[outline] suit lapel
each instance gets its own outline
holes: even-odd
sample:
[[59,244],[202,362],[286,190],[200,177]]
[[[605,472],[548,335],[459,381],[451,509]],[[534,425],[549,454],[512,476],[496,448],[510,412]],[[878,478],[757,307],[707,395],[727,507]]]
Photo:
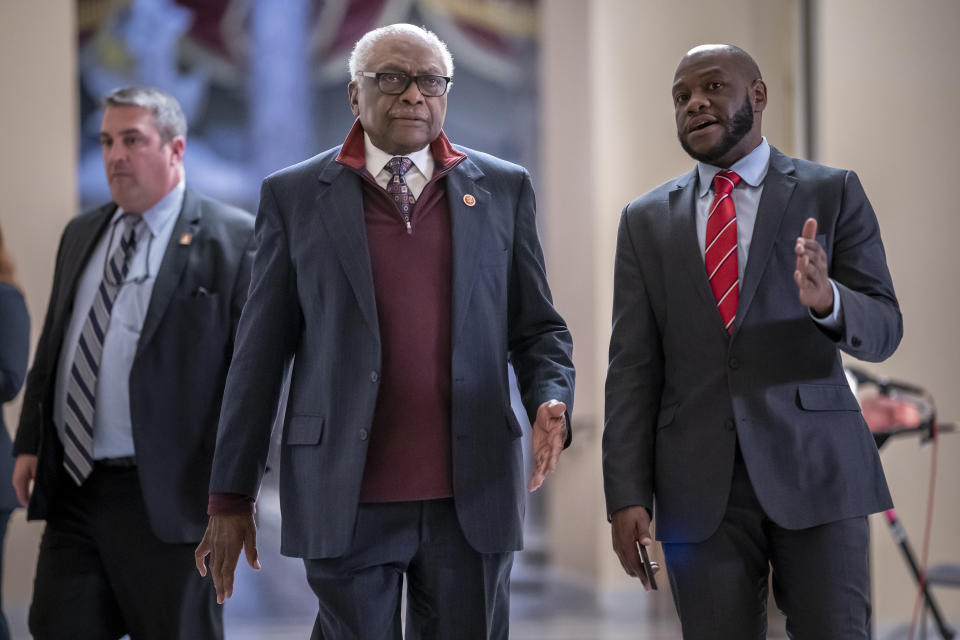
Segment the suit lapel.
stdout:
[[320,219],[327,229],[362,313],[374,335],[379,336],[379,324],[377,314],[371,263],[366,233],[362,193],[362,178],[331,159],[318,176],[322,188],[316,199]]
[[[58,296],[59,300],[50,300],[49,304],[59,304],[56,310],[54,335],[60,336],[61,342],[66,332],[67,323],[73,312],[73,306],[79,279],[83,273],[94,249],[105,232],[110,220],[117,208],[116,204],[110,203],[97,210],[76,234],[76,240],[63,248],[63,263],[62,268],[64,276],[63,289],[64,295]],[[58,354],[61,347],[58,343],[56,351]],[[85,309],[80,312],[86,314],[90,309]]]
[[79,231],[77,239],[65,253],[63,268],[66,274],[65,288],[67,305],[71,305],[76,294],[77,284],[94,249],[106,230],[110,220],[117,208],[117,204],[111,203],[102,207],[89,219],[84,228]]
[[184,200],[180,214],[176,221],[157,275],[138,344],[137,354],[139,355],[149,343],[161,321],[173,295],[181,279],[181,275],[187,264],[190,253],[196,243],[181,244],[178,239],[186,233],[195,238],[200,231],[201,211],[199,200],[195,193],[188,187],[184,193]]
[[[477,180],[483,179],[484,173],[468,156],[447,174],[447,199],[451,217],[453,270],[453,316],[452,337],[455,341],[465,320],[480,255],[482,231],[485,228],[491,205],[491,196],[489,192],[478,185]],[[468,195],[473,197],[474,205],[468,206],[463,200]]]
[[715,321],[716,326],[726,335],[722,318],[717,308],[715,299],[706,274],[704,259],[699,246],[696,222],[697,171],[693,171],[680,179],[675,189],[669,193],[670,218],[674,222],[671,226],[674,237],[670,246],[679,247],[679,259],[687,273],[708,316]]
[[790,200],[797,185],[793,162],[774,148],[771,148],[770,163],[759,204],[745,272],[741,286],[737,315],[733,328],[733,334],[739,328],[753,300],[779,234],[779,230]]

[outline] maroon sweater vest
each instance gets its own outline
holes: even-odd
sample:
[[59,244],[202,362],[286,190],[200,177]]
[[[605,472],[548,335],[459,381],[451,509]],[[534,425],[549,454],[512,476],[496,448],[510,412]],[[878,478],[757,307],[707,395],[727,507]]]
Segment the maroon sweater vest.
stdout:
[[[415,203],[411,216],[412,233],[408,234],[397,204],[366,170],[363,131],[358,119],[345,140],[337,161],[363,177],[363,206],[379,324],[382,360],[379,392],[372,424],[360,495],[360,502],[390,502],[434,499],[452,496],[451,405],[452,247],[451,222],[444,176],[467,156],[453,147],[442,132],[430,146],[436,165],[434,174]],[[254,498],[234,494],[211,494],[207,512],[212,514],[252,512]]]
[[452,252],[451,223],[444,175],[466,156],[453,148],[442,134],[431,147],[436,164],[435,172],[411,210],[412,231],[408,234],[397,204],[364,168],[363,134],[358,121],[345,142],[338,161],[363,176],[363,206],[379,324],[382,357],[380,386],[371,429],[360,495],[361,502],[385,502],[435,499],[452,496],[451,427],[451,396]]

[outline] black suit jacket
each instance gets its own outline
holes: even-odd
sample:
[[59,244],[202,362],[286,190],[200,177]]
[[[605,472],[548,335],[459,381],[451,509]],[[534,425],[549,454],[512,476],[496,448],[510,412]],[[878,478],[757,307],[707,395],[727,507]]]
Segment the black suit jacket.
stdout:
[[[283,520],[281,552],[311,558],[344,554],[353,533],[370,429],[377,397],[381,362],[379,326],[364,219],[361,176],[337,163],[338,147],[279,172],[264,180],[257,223],[257,247],[249,300],[243,314],[226,389],[210,491],[258,495],[284,365],[295,358],[281,448],[280,495]],[[453,270],[451,428],[454,496],[460,523],[469,542],[480,552],[503,552],[521,548],[525,495],[519,426],[510,405],[507,362],[513,362],[525,406],[532,420],[539,404],[552,398],[563,401],[572,413],[574,375],[570,334],[552,304],[536,228],[534,196],[529,175],[522,168],[480,152],[465,150],[468,157],[444,176],[452,226]]]
[[[753,486],[766,514],[782,527],[797,529],[879,511],[892,505],[876,448],[843,373],[840,349],[863,360],[880,361],[895,351],[902,334],[902,320],[887,267],[877,220],[856,174],[788,157],[772,149],[743,280],[737,316],[730,335],[725,330],[706,275],[695,227],[696,170],[657,188],[627,205],[621,218],[616,257],[612,332],[606,390],[606,416],[603,440],[603,470],[608,514],[630,505],[655,506],[658,538],[668,542],[698,542],[712,535],[724,514],[733,470],[735,446],[738,440]],[[818,219],[818,240],[827,253],[829,274],[838,284],[844,323],[842,333],[834,334],[813,321],[799,299],[793,278],[796,240],[807,217]]]
[[[233,339],[248,288],[252,256],[253,217],[246,212],[205,197],[187,187],[182,208],[158,272],[129,379],[130,405],[137,467],[151,526],[160,540],[173,543],[196,542],[202,537],[206,522],[207,489],[223,387],[232,352]],[[28,510],[28,519],[44,519],[56,499],[63,452],[52,417],[56,373],[65,332],[72,313],[87,313],[87,309],[73,309],[77,280],[117,207],[112,203],[72,219],[64,231],[57,256],[52,293],[33,365],[27,379],[22,413],[14,448],[15,454],[39,454],[37,477]]]

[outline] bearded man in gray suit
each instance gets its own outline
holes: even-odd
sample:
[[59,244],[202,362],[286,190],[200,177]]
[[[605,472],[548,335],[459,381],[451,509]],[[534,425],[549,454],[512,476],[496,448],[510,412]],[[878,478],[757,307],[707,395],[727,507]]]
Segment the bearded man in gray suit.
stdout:
[[704,45],[688,52],[676,70],[672,93],[680,144],[699,163],[694,170],[651,191],[628,205],[621,218],[617,247],[603,451],[604,486],[615,551],[627,573],[649,583],[637,547],[652,544],[650,525],[654,513],[685,638],[765,638],[768,573],[772,564],[774,592],[792,638],[869,638],[870,613],[867,515],[892,506],[875,445],[844,375],[839,351],[873,362],[889,357],[900,341],[903,323],[886,263],[877,220],[855,173],[784,156],[761,136],[761,116],[767,101],[766,88],[755,61],[741,49],[727,45]]

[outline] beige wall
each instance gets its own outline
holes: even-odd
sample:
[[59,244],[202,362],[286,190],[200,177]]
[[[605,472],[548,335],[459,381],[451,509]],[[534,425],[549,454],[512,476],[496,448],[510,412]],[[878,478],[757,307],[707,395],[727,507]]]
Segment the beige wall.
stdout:
[[[954,0],[927,0],[918,4],[889,0],[845,0],[841,2],[821,2],[817,21],[820,91],[816,108],[820,122],[818,146],[822,163],[856,169],[877,212],[893,278],[904,317],[904,338],[897,353],[883,365],[868,365],[873,372],[916,382],[931,389],[945,421],[960,421],[960,394],[958,388],[960,301],[956,245],[960,230],[956,167],[960,128],[953,113],[960,102],[960,38],[960,4]],[[890,443],[881,455],[897,511],[917,551],[922,547],[932,449],[913,439]],[[944,435],[939,452],[936,499],[930,550],[930,562],[960,562],[960,435]],[[910,619],[914,601],[909,575],[881,517],[873,519],[875,607],[878,622]],[[940,590],[935,593],[945,611],[960,619],[960,590]]]
[[[75,57],[75,37],[73,3],[66,0],[35,2],[16,0],[0,2],[0,83],[3,98],[0,102],[0,137],[7,151],[0,155],[0,221],[6,242],[16,262],[19,282],[25,291],[35,343],[46,308],[53,271],[53,260],[64,224],[76,211],[75,162],[76,158]],[[7,611],[22,610],[29,598],[35,564],[36,543],[43,524],[25,523],[23,510],[17,510],[11,522],[6,541],[3,582],[4,605]],[[4,415],[9,429],[15,429],[20,400],[5,407]],[[23,620],[10,620],[13,629],[22,628]]]

